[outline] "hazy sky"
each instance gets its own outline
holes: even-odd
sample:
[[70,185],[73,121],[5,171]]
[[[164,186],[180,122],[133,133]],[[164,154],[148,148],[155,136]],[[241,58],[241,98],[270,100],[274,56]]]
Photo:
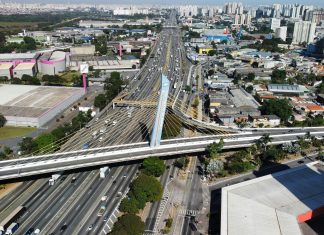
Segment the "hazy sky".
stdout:
[[[78,3],[101,4],[99,3],[108,4],[134,4],[132,5],[141,4],[161,4],[165,5],[180,4],[184,4],[207,5],[222,5],[227,2],[231,2],[235,0],[51,0],[50,3]],[[314,0],[256,0],[240,0],[242,1],[237,0],[237,2],[241,2],[245,5],[253,6],[262,5],[269,5],[275,3],[299,3],[307,5],[324,6],[324,1]],[[13,0],[13,2],[36,3],[49,3],[49,0]]]

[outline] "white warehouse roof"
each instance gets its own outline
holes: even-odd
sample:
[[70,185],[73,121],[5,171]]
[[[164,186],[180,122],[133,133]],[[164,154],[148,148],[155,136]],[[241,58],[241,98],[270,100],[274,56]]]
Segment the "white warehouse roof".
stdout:
[[245,234],[254,235],[293,235],[303,234],[299,224],[304,215],[324,206],[324,163],[316,162],[307,165],[251,180],[223,188],[222,191],[221,226],[221,235],[241,235]]

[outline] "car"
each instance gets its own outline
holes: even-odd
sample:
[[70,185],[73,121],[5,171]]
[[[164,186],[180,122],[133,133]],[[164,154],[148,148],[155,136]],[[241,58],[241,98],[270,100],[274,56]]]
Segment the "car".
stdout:
[[300,160],[296,163],[301,164],[305,163],[304,162],[303,160]]
[[77,178],[75,177],[73,177],[71,181],[71,183],[74,183],[75,182]]
[[189,228],[190,227],[192,231],[197,231],[197,227],[194,223],[190,222],[189,224]]
[[126,178],[127,176],[128,175],[123,175],[123,178]]
[[24,235],[29,235],[33,234],[34,230],[34,228],[31,228],[27,230]]
[[115,179],[112,183],[112,184],[116,184],[116,180]]
[[67,228],[67,224],[66,223],[60,228],[60,232],[62,232],[66,230]]
[[108,215],[106,215],[103,220],[104,222],[108,220],[109,216],[108,218]]
[[101,201],[106,201],[108,197],[105,195],[103,197],[102,195]]
[[93,229],[93,224],[91,224],[89,225],[87,230],[90,231]]
[[39,234],[41,230],[40,229],[36,229],[33,234]]

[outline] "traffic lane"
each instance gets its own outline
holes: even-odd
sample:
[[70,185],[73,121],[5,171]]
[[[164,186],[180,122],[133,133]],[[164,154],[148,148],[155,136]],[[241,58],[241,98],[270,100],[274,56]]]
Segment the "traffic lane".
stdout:
[[[72,228],[71,221],[75,221],[76,217],[75,215],[80,215],[84,216],[86,212],[85,208],[81,205],[83,205],[87,203],[91,203],[95,200],[97,199],[96,195],[105,185],[105,181],[103,180],[95,180],[93,184],[86,188],[82,191],[83,197],[82,195],[81,200],[78,204],[82,206],[76,206],[75,210],[72,210],[72,215],[68,216],[71,211],[65,214],[64,219],[61,219],[60,223],[55,226],[51,229],[52,233],[56,234],[60,233],[61,234],[70,234],[66,232]],[[64,224],[68,225],[67,226],[67,230],[61,231]],[[93,172],[91,173],[93,177],[98,177],[98,174],[93,174]]]
[[[106,208],[105,213],[107,210],[107,206],[113,207],[111,206],[113,201],[114,201],[118,192],[121,191],[122,186],[128,182],[129,181],[125,181],[121,180],[124,174],[130,170],[132,168],[130,166],[124,167],[123,168],[117,176],[116,178],[110,178],[109,180],[111,185],[109,189],[104,193],[108,197],[106,202],[101,202],[102,201],[97,202],[94,208],[93,209],[91,214],[83,225],[80,230],[73,230],[74,234],[78,233],[79,234],[86,234],[98,231],[99,226],[98,224],[99,220],[104,218],[103,216],[99,217],[98,212],[102,204],[103,203],[105,204]],[[93,229],[89,232],[88,229],[89,225],[93,225]],[[93,206],[96,203],[94,202],[90,204]],[[113,181],[117,182],[115,183],[111,182]],[[71,226],[72,228],[76,226]]]
[[[119,202],[123,199],[115,196],[112,196],[113,201],[112,199],[107,207],[107,208],[103,216],[102,215],[102,219],[98,218],[97,217],[96,223],[98,226],[98,230],[99,232],[103,230],[107,221],[104,221],[104,218],[107,217],[109,218],[113,213]],[[127,175],[126,179],[122,180],[122,185],[118,188],[117,188],[115,192],[110,195],[115,195],[119,192],[123,192],[121,193],[125,194],[136,173],[138,169],[138,167],[137,165],[133,165],[131,168],[130,172]],[[107,191],[107,194],[111,192],[109,191]]]
[[[160,207],[161,201],[157,201],[152,203],[149,213],[145,222],[146,226],[146,228],[145,230],[153,231],[156,221],[156,219],[159,207]],[[174,167],[173,164],[173,160],[167,160],[166,163],[167,166],[169,166],[165,171],[162,176],[160,180],[163,190],[165,190],[166,185],[169,179],[170,179],[170,175]]]

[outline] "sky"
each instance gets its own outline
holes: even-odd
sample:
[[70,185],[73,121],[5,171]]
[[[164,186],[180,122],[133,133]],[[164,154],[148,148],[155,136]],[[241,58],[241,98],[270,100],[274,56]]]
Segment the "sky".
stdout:
[[[134,5],[143,4],[153,4],[172,5],[176,4],[178,5],[182,4],[184,5],[188,4],[199,5],[222,5],[227,2],[234,2],[234,0],[51,0],[50,3],[77,3],[100,4],[130,4]],[[237,0],[237,2],[241,2],[245,5],[253,6],[264,5],[270,5],[274,3],[288,4],[289,3],[298,3],[308,5],[320,6],[324,6],[324,1],[312,0],[255,0]],[[49,3],[49,0],[12,0],[12,2],[35,3]],[[7,1],[9,0],[4,0]]]

